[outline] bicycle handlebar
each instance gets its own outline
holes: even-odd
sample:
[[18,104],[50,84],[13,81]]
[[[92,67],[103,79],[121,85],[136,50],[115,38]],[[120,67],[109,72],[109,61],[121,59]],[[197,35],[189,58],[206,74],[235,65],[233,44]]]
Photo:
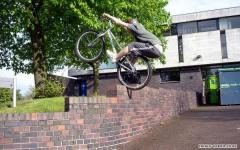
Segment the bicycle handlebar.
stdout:
[[111,30],[113,27],[113,23],[111,22],[114,22],[110,19],[103,16],[101,18],[102,21],[108,21],[108,24]]
[[110,28],[113,28],[113,24],[111,20],[109,20],[108,23]]

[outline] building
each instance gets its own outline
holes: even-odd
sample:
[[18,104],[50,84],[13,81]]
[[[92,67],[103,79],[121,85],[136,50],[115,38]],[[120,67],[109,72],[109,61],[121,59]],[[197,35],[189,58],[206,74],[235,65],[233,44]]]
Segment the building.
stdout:
[[[172,16],[172,22],[171,29],[164,33],[168,42],[168,47],[165,53],[166,57],[166,64],[155,63],[155,70],[149,86],[157,88],[162,87],[170,89],[187,89],[196,91],[197,94],[201,103],[209,103],[209,94],[211,87],[209,83],[211,79],[214,79],[214,75],[218,75],[218,70],[226,68],[240,68],[240,7],[234,7],[232,8],[220,9],[180,15]],[[115,94],[114,89],[115,84],[120,84],[117,79],[116,70],[112,64],[110,65],[103,65],[100,71],[100,92],[107,95]],[[75,94],[81,94],[81,83],[88,86],[88,91],[91,92],[92,76],[92,70],[79,70],[71,69],[69,72],[69,76],[79,77],[78,84],[75,84]],[[215,92],[216,95],[219,95],[219,87]]]

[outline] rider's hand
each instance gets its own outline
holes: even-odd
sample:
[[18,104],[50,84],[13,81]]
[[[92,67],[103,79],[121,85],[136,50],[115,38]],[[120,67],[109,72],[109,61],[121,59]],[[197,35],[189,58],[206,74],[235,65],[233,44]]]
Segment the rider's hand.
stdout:
[[103,19],[101,20],[108,20],[109,18],[108,19],[108,14],[107,13],[103,13],[101,18]]
[[110,15],[106,13],[103,13],[102,15],[104,18],[112,20],[113,22],[117,24],[121,24],[122,22],[120,19]]
[[104,14],[103,12],[102,17],[107,18],[109,18],[109,14],[105,13]]

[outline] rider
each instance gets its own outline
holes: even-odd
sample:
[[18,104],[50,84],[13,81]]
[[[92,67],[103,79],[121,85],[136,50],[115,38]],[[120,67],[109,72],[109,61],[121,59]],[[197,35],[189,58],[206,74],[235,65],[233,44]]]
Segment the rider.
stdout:
[[118,25],[119,25],[130,32],[134,37],[136,41],[137,42],[132,42],[130,43],[125,47],[117,54],[111,51],[107,50],[107,54],[110,58],[113,63],[115,63],[118,61],[129,52],[133,52],[134,55],[143,55],[150,58],[156,58],[160,57],[161,53],[161,51],[160,40],[153,34],[145,29],[144,26],[135,19],[130,19],[126,22],[124,22],[120,19],[110,15],[106,13],[103,13],[103,17],[106,17],[110,19]]

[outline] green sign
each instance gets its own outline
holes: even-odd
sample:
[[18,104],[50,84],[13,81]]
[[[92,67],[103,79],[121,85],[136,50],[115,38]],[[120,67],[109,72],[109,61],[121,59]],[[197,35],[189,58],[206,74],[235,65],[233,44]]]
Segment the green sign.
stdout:
[[207,90],[208,96],[207,94],[208,100],[208,104],[214,104],[214,105],[219,103],[218,88],[219,88],[218,83],[218,77],[215,75],[210,75],[209,77],[208,75],[206,82],[207,86]]
[[207,83],[208,89],[213,90],[218,89],[218,77],[215,75],[210,75],[212,76],[208,76],[207,81]]

